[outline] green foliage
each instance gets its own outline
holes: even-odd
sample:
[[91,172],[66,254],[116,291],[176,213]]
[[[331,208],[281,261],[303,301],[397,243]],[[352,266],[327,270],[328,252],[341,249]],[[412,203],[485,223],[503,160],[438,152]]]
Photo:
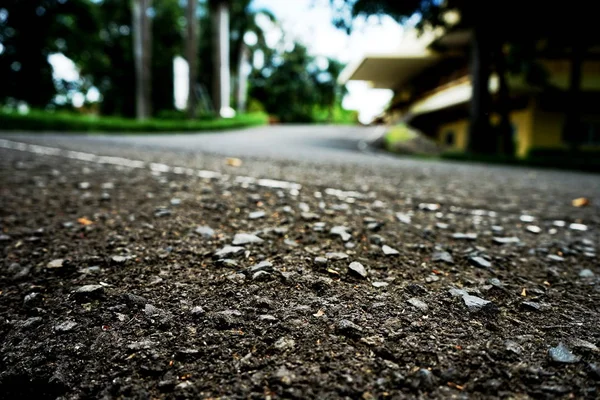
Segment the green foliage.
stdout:
[[384,142],[385,148],[389,150],[393,149],[396,144],[406,142],[415,138],[416,134],[406,124],[402,123],[397,125],[396,125],[389,129],[384,136]]
[[[156,114],[156,119],[171,120],[181,120],[188,119],[188,115],[185,111],[175,110],[162,110]],[[216,115],[209,113],[199,114],[196,117],[197,120],[208,120],[215,119]]]
[[[265,34],[256,22],[256,18],[260,13],[275,22],[275,17],[270,11],[263,9],[256,10],[251,7],[251,0],[228,0],[229,8],[230,41],[229,45],[230,51],[229,57],[231,76],[238,81],[237,72],[241,52],[244,46],[244,34],[250,31],[257,35],[257,43],[253,46],[247,46],[250,52],[260,51],[266,54],[272,53],[271,49],[267,46]],[[199,49],[198,80],[206,89],[210,93],[214,96],[215,86],[214,65],[215,43],[213,39],[214,31],[214,23],[210,11],[221,0],[211,0],[200,5],[200,24]]]
[[356,125],[358,122],[358,112],[354,110],[347,110],[343,108],[340,104],[336,104],[333,108],[329,108],[317,107],[313,110],[313,121],[310,122],[325,124],[352,125]]
[[[0,43],[4,52],[0,55],[0,73],[4,78],[0,87],[0,104],[13,104],[17,101],[24,101],[33,108],[70,109],[70,103],[60,104],[56,94],[69,101],[75,92],[85,93],[94,86],[101,94],[99,110],[102,115],[133,117],[135,113],[135,79],[132,39],[131,0],[4,0],[0,6]],[[261,50],[268,63],[262,71],[254,71],[252,80],[249,84],[255,94],[254,103],[249,103],[251,110],[266,110],[285,121],[351,122],[355,115],[341,109],[340,103],[346,89],[336,83],[336,79],[343,65],[330,59],[327,68],[318,68],[314,58],[308,55],[304,47],[298,46],[292,51],[281,54],[267,46],[264,33],[256,23],[257,14],[263,14],[273,21],[275,17],[267,11],[253,8],[250,0],[229,0],[230,15],[231,67],[235,79],[245,32],[255,32],[258,42],[249,48],[250,52]],[[152,107],[154,114],[162,119],[177,120],[182,116],[174,111],[173,92],[173,57],[182,54],[185,23],[184,3],[180,0],[155,0],[151,10],[152,26]],[[199,80],[209,92],[213,89],[213,24],[209,10],[222,0],[199,1],[198,16],[199,22]],[[47,56],[52,53],[61,53],[75,62],[81,77],[75,82],[55,82]],[[208,121],[213,116],[207,115],[199,118]]]
[[[24,101],[34,107],[46,107],[57,94],[71,95],[77,91],[85,93],[91,86],[96,86],[102,94],[101,111],[105,114],[134,116],[134,63],[132,51],[131,2],[123,0],[104,0],[100,1],[80,0],[5,0],[0,7],[7,17],[0,19],[0,42],[4,47],[4,52],[0,57],[0,73],[4,78],[0,90],[0,104],[12,99]],[[181,52],[182,40],[180,24],[184,13],[177,0],[162,0],[154,2],[153,15],[152,101],[154,110],[174,109],[172,58]],[[80,80],[76,82],[53,81],[51,68],[47,57],[52,53],[62,53],[76,63],[80,70]]]
[[152,119],[144,121],[114,117],[105,117],[87,116],[63,112],[55,113],[33,110],[26,114],[22,114],[15,112],[0,111],[0,126],[2,130],[11,131],[17,131],[21,130],[47,132],[92,132],[125,133],[182,132],[214,131],[219,130],[236,129],[267,124],[267,116],[261,113],[243,114],[230,119],[185,120],[181,119]]
[[250,78],[250,97],[262,103],[268,113],[275,116],[282,122],[310,123],[323,121],[319,116],[320,110],[327,110],[328,117],[325,121],[332,121],[334,110],[340,103],[345,89],[337,84],[337,77],[342,68],[341,64],[333,60],[328,60],[327,68],[321,69],[315,57],[309,55],[305,46],[296,43],[293,50],[278,54],[274,53],[267,59],[263,69],[252,74]]
[[[48,56],[59,51],[76,60],[85,57],[87,53],[88,39],[99,29],[94,14],[94,6],[89,0],[3,0],[0,4],[0,43],[4,49],[0,57],[0,75],[2,79],[0,86],[0,104],[10,99],[26,102],[35,107],[45,107],[57,93],[52,75],[52,68],[48,61]],[[57,86],[64,91],[72,89],[67,82],[56,82]]]
[[[135,115],[135,86],[134,63],[132,44],[132,27],[131,6],[129,1],[115,0],[104,0],[94,9],[96,22],[101,27],[97,35],[89,39],[89,56],[76,60],[81,68],[81,74],[92,84],[98,87],[102,95],[101,110],[103,114],[131,117]],[[179,5],[178,0],[163,0],[155,2],[153,23],[152,64],[152,101],[154,111],[174,109],[173,92],[173,57],[181,52],[182,44],[181,28],[180,24],[183,17],[183,10]]]

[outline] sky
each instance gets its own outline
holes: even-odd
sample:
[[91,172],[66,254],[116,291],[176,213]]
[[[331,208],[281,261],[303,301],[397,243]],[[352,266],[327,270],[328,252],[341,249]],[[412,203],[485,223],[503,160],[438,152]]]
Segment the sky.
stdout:
[[[344,63],[350,63],[361,58],[366,54],[379,53],[391,53],[400,47],[403,34],[403,28],[392,19],[387,17],[372,17],[367,20],[359,18],[351,35],[347,35],[345,31],[335,28],[332,23],[333,16],[328,0],[254,0],[252,6],[256,9],[268,9],[276,16],[280,27],[265,23],[264,27],[267,31],[267,39],[273,47],[278,43],[291,43],[296,40],[307,46],[313,56],[323,56],[335,58]],[[348,93],[343,103],[344,108],[358,110],[361,122],[369,122],[384,110],[392,96],[392,91],[384,89],[371,89],[366,82],[348,82]],[[69,80],[77,78],[77,71],[71,60],[59,54],[51,55],[51,62],[54,68],[55,77]],[[187,81],[183,75],[187,75],[187,63],[179,57],[175,64],[176,74],[175,80],[176,88],[176,100],[180,106],[184,103],[187,92]],[[92,91],[86,100],[93,101],[98,99],[99,93]],[[83,102],[83,98],[77,98],[77,102]]]
[[[372,17],[367,21],[360,19],[356,21],[356,26],[351,35],[347,35],[345,31],[335,28],[332,23],[333,16],[328,0],[254,0],[253,7],[257,9],[265,8],[271,11],[277,18],[287,36],[283,40],[290,41],[295,39],[306,45],[311,53],[316,56],[320,55],[335,58],[344,63],[350,63],[361,58],[366,54],[379,53],[391,53],[400,47],[403,31],[402,27],[392,19],[387,17],[380,18]],[[368,122],[383,111],[391,98],[392,91],[384,89],[371,89],[366,82],[355,81],[347,83],[348,93],[343,103],[344,108],[359,110],[361,122]],[[278,28],[269,33],[274,42],[281,38]]]

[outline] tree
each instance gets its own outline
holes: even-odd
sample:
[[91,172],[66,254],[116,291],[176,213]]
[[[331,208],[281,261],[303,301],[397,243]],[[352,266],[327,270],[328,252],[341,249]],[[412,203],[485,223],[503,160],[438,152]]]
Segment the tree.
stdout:
[[213,34],[213,56],[214,70],[213,99],[218,115],[222,115],[226,110],[230,108],[230,97],[231,93],[230,84],[229,40],[229,0],[209,0],[210,11],[214,29]]
[[184,11],[180,5],[178,0],[161,0],[155,2],[153,9],[154,13],[154,18],[152,37],[152,52],[155,56],[152,59],[152,109],[155,115],[162,111],[175,110],[174,93],[174,70],[173,61],[176,56],[183,54],[184,50],[182,37],[184,29],[183,21]]
[[77,60],[87,56],[89,51],[87,46],[99,29],[94,16],[95,5],[86,0],[70,0],[66,1],[52,0],[3,0],[0,6],[0,65],[0,75],[2,79],[0,86],[0,103],[12,100],[25,102],[34,107],[46,107],[58,93],[56,84],[66,86],[64,82],[54,82],[52,68],[47,57],[53,53],[62,53],[71,58]]
[[342,68],[336,61],[330,62],[326,68],[322,69],[316,59],[309,54],[305,46],[296,43],[293,49],[282,54],[273,51],[267,54],[265,65],[261,70],[253,72],[250,78],[250,97],[260,102],[268,113],[275,116],[282,122],[315,122],[317,118],[316,113],[324,108],[331,116],[331,108],[341,100],[340,95],[345,91],[337,83],[337,75],[333,75]]
[[152,0],[132,0],[132,6],[133,46],[135,65],[136,99],[136,115],[138,120],[147,119],[151,114],[151,57],[152,41],[151,32],[152,20],[148,15],[151,6]]
[[[272,22],[275,22],[276,18],[269,10],[263,9],[255,10],[250,7],[252,0],[235,0],[231,2],[230,15],[230,36],[231,40],[230,49],[231,70],[235,85],[235,103],[237,111],[241,113],[245,112],[247,99],[247,87],[248,75],[245,68],[252,56],[256,50],[266,51],[267,47],[265,35],[262,29],[257,23],[257,18],[262,15]],[[253,43],[247,43],[246,36],[249,33],[255,36],[257,42]]]
[[198,54],[197,31],[197,17],[196,13],[197,7],[197,0],[187,0],[186,19],[187,28],[186,43],[186,58],[189,66],[188,85],[188,99],[187,110],[188,118],[192,119],[197,117],[197,97],[195,88],[197,80],[197,75],[198,69],[197,64]]
[[[130,2],[119,0],[104,0],[94,5],[95,22],[99,27],[95,35],[88,39],[86,51],[74,60],[79,67],[81,76],[99,89],[102,96],[100,107],[101,113],[108,115],[118,115],[126,117],[136,117],[135,102],[135,67],[132,34],[132,8]],[[182,29],[181,20],[184,14],[177,0],[161,0],[154,3],[152,11],[154,22],[152,26],[152,53],[160,56],[151,58],[151,88],[152,110],[155,114],[161,110],[174,110],[173,83],[173,58],[182,52]]]
[[340,106],[343,98],[347,93],[346,85],[338,85],[337,78],[346,65],[332,58],[327,58],[327,66],[324,71],[319,72],[317,76],[317,84],[321,98],[320,103],[327,111],[327,122],[333,122],[335,106]]

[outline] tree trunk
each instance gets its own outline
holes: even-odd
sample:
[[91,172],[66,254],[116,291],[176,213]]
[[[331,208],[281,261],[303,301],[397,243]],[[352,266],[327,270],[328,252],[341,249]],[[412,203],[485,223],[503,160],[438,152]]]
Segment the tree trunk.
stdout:
[[582,139],[581,112],[581,101],[580,97],[581,90],[582,68],[585,50],[584,45],[578,43],[572,47],[571,60],[570,81],[567,98],[567,103],[563,133],[564,140],[568,142],[572,151],[576,153]]
[[237,70],[236,91],[236,105],[238,113],[243,113],[246,111],[247,101],[247,87],[248,77],[245,71],[245,67],[248,62],[249,58],[249,50],[245,44],[241,44],[238,60]]
[[490,57],[489,38],[487,28],[477,25],[473,31],[471,54],[471,67],[472,95],[470,103],[470,123],[469,130],[468,151],[474,153],[489,153],[493,151],[492,145],[495,141],[491,134],[490,124],[489,120],[491,99],[489,91],[490,65]]
[[198,53],[197,34],[197,23],[196,14],[197,0],[188,0],[186,12],[187,25],[186,46],[186,56],[189,69],[188,78],[188,90],[187,113],[189,119],[193,119],[197,117],[197,106],[198,102],[197,93],[195,89],[197,78],[198,67],[197,64]]
[[143,65],[144,76],[143,74],[144,84],[144,99],[146,118],[150,118],[152,115],[152,43],[152,18],[148,18],[148,11],[152,6],[152,0],[144,0],[143,26],[143,46],[144,48]]
[[496,46],[495,57],[496,71],[499,81],[499,85],[497,103],[497,110],[500,116],[500,122],[497,128],[497,135],[500,140],[499,144],[501,153],[510,157],[514,156],[515,149],[513,135],[512,125],[510,119],[510,102],[509,89],[506,77],[506,65],[505,56],[502,47],[502,43],[500,43]]
[[229,52],[229,15],[228,4],[222,0],[218,0],[213,3],[215,7],[211,11],[213,15],[213,24],[215,31],[213,36],[214,40],[214,73],[215,77],[213,87],[213,100],[218,114],[221,115],[225,110],[230,108],[230,75]]
[[151,19],[147,15],[148,10],[151,5],[151,0],[133,0],[132,10],[133,43],[135,66],[136,92],[136,116],[139,121],[148,118],[151,114],[151,51],[152,41],[151,37],[152,25]]

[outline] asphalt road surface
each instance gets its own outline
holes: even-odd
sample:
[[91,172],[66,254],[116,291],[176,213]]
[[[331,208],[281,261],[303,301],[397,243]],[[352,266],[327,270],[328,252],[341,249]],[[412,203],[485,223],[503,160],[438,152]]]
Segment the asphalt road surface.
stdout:
[[[381,128],[345,126],[310,126],[296,125],[294,126],[268,126],[223,133],[127,135],[122,136],[108,135],[77,135],[46,134],[42,139],[60,143],[65,142],[92,146],[103,145],[117,146],[126,145],[149,149],[158,149],[182,152],[207,153],[238,157],[271,158],[282,160],[321,162],[368,163],[378,158],[372,154],[365,154],[363,142],[375,136]],[[22,139],[39,140],[40,134],[19,134]]]
[[[0,142],[0,399],[169,398],[332,398],[356,399],[449,398],[598,398],[600,391],[599,269],[600,180],[596,174],[401,158],[356,150],[361,139],[373,133],[370,129],[334,127],[270,127],[239,132],[208,135],[130,136],[10,135]],[[573,198],[588,197],[586,207],[573,206]],[[228,155],[242,158],[241,166],[225,162]]]
[[[600,197],[600,179],[598,175],[578,172],[435,160],[396,156],[372,149],[365,145],[382,131],[374,127],[288,125],[262,127],[230,132],[194,134],[81,135],[52,133],[2,133],[0,137],[13,141],[36,144],[64,149],[126,158],[208,170],[230,174],[276,179],[356,190],[412,194],[417,197],[438,201],[463,202],[466,197],[474,206],[488,207],[497,202],[503,207],[523,208],[527,204],[535,204],[536,208],[544,206],[550,211],[553,206],[578,197],[591,198],[593,206]],[[243,166],[234,168],[226,164],[225,157],[240,157],[243,162]]]

